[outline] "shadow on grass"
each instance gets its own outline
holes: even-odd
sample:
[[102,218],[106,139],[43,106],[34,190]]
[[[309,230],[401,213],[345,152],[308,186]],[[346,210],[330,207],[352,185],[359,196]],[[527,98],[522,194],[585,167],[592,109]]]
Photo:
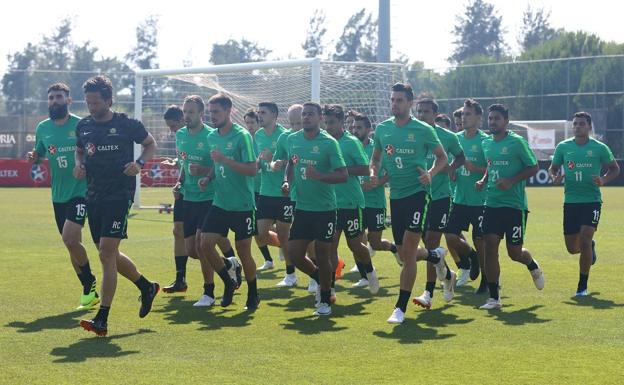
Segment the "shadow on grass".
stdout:
[[456,315],[451,313],[445,313],[446,310],[452,307],[451,305],[447,304],[443,306],[443,307],[420,311],[417,316],[416,320],[419,324],[423,324],[428,326],[437,327],[446,327],[452,325],[460,325],[469,323],[475,320],[474,318],[460,318]]
[[66,347],[57,347],[51,350],[50,355],[60,357],[52,362],[57,363],[74,363],[83,362],[93,358],[116,358],[141,352],[135,350],[129,351],[123,351],[121,347],[114,343],[115,340],[129,337],[141,334],[154,333],[149,329],[140,329],[136,332],[110,336],[106,337],[91,337],[83,339]]
[[391,332],[380,330],[373,332],[373,335],[382,338],[398,340],[397,341],[402,344],[418,344],[428,340],[440,340],[450,338],[456,336],[456,334],[440,334],[438,330],[434,328],[422,328],[419,324],[421,320],[411,319],[407,318],[402,324],[394,326]]
[[308,306],[309,315],[301,317],[295,317],[288,319],[288,323],[280,324],[287,330],[294,330],[304,335],[309,335],[318,334],[324,332],[336,332],[347,329],[347,327],[337,327],[334,320],[339,318],[357,316],[364,316],[370,313],[364,311],[364,306],[373,302],[372,297],[364,301],[359,302],[344,306],[338,304],[332,306],[332,315],[325,317],[319,317],[311,315],[314,310],[312,306]]
[[380,297],[380,298],[387,297],[398,296],[398,290],[392,290],[400,286],[398,283],[390,286],[384,286],[380,287],[378,293],[374,295],[370,293],[367,287],[359,288],[352,288],[354,287],[345,288],[345,291],[350,295],[358,299],[364,299]]
[[489,317],[494,318],[509,326],[521,326],[527,324],[536,324],[550,322],[550,319],[542,319],[534,312],[544,305],[535,305],[530,307],[510,312],[506,311],[505,306],[501,309],[488,310]]
[[565,304],[574,306],[591,307],[595,309],[602,310],[615,308],[620,307],[624,307],[624,304],[618,304],[611,300],[597,298],[598,295],[600,295],[600,292],[591,292],[588,296],[582,297],[577,297],[575,296],[571,297],[570,301],[564,301]]
[[70,312],[41,318],[40,318],[30,322],[16,321],[9,322],[6,326],[9,327],[17,328],[19,333],[25,333],[38,332],[50,329],[74,329],[78,324],[79,320],[78,316],[86,314],[88,311],[80,310]]

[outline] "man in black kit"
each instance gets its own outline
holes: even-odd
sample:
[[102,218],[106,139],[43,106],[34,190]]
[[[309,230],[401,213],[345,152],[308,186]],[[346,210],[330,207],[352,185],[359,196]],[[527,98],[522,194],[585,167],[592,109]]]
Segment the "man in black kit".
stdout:
[[[157,282],[151,282],[141,275],[130,258],[119,251],[121,239],[127,238],[127,217],[133,200],[136,184],[136,178],[145,162],[153,157],[156,149],[156,143],[140,121],[128,118],[125,114],[112,111],[112,83],[106,76],[96,76],[87,80],[83,86],[86,102],[90,115],[80,121],[76,128],[77,145],[76,146],[74,176],[78,179],[87,177],[87,214],[91,235],[98,249],[103,271],[101,294],[101,306],[95,318],[88,320],[81,320],[80,324],[84,329],[105,337],[107,333],[107,318],[117,285],[117,272],[133,282],[141,291],[141,304],[139,315],[142,319],[150,312],[153,300],[160,288]],[[133,151],[134,143],[141,144],[143,148],[141,155],[135,160]]]

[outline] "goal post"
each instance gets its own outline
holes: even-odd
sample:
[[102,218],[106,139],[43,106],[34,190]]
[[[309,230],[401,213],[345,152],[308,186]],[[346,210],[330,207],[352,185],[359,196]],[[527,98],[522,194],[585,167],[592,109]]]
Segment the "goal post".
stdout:
[[[169,69],[138,70],[135,74],[135,118],[141,120],[158,142],[157,160],[163,157],[175,157],[175,138],[164,124],[163,115],[168,106],[172,104],[181,105],[186,95],[197,94],[206,99],[217,93],[225,93],[233,99],[232,120],[243,125],[243,116],[248,108],[255,107],[262,101],[274,101],[279,107],[278,122],[288,128],[287,111],[290,105],[313,101],[323,104],[332,103],[342,104],[347,110],[351,109],[367,114],[375,125],[390,116],[390,89],[393,83],[406,80],[403,64],[396,63],[324,62],[318,58],[243,63]],[[160,207],[156,197],[150,195],[151,187],[171,186],[176,170],[166,169],[157,162],[149,162],[138,178],[135,196],[135,207],[146,208]],[[140,144],[134,150],[140,152]]]

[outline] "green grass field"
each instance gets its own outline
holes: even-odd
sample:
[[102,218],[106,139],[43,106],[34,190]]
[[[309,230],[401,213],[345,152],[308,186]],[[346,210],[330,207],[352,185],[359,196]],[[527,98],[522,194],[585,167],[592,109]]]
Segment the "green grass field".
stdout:
[[[262,302],[259,310],[251,314],[243,310],[246,287],[235,298],[235,303],[227,309],[191,307],[202,291],[199,263],[190,259],[188,270],[189,291],[184,295],[158,295],[152,312],[146,319],[138,319],[138,289],[121,277],[109,320],[109,337],[99,339],[78,327],[78,319],[95,314],[74,311],[81,290],[54,224],[48,189],[1,189],[2,241],[0,280],[0,384],[183,384],[187,383],[342,384],[418,383],[427,384],[621,384],[624,380],[624,280],[624,266],[620,241],[624,222],[624,188],[604,188],[603,216],[596,236],[599,259],[590,276],[591,298],[572,299],[578,276],[578,257],[566,254],[561,228],[561,188],[529,189],[530,214],[526,242],[546,274],[546,288],[537,292],[525,267],[511,262],[502,252],[503,309],[489,313],[477,309],[486,299],[472,294],[473,286],[459,289],[455,301],[445,305],[440,291],[436,291],[433,308],[427,312],[410,304],[405,324],[394,326],[386,323],[397,297],[399,269],[391,255],[378,252],[374,259],[383,289],[373,298],[366,289],[350,289],[357,276],[351,273],[337,283],[338,301],[330,318],[312,318],[313,298],[304,289],[308,279],[300,273],[298,289],[278,289],[273,286],[284,275],[284,264],[276,259],[276,269],[258,275]],[[148,278],[167,285],[174,276],[170,215],[144,210],[134,212],[129,224],[129,238],[121,246]],[[97,255],[87,230],[83,234],[97,278],[102,277]],[[154,201],[169,201],[167,189],[148,191]],[[422,264],[413,294],[420,295],[424,287]],[[353,262],[344,243],[340,249],[349,269]],[[217,295],[223,288],[217,280]],[[261,255],[254,249],[258,263]]]

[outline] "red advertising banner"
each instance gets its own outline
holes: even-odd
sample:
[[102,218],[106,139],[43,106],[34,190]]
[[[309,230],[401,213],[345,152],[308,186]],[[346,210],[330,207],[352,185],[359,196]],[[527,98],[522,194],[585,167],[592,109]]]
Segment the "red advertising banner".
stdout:
[[179,166],[173,166],[165,165],[160,162],[166,158],[155,158],[146,163],[141,172],[141,185],[154,187],[173,186],[177,181],[179,173]]
[[32,165],[27,160],[13,159],[0,159],[0,186],[3,187],[9,186],[18,187],[50,187],[50,171],[48,165],[48,161],[46,160],[38,164]]

